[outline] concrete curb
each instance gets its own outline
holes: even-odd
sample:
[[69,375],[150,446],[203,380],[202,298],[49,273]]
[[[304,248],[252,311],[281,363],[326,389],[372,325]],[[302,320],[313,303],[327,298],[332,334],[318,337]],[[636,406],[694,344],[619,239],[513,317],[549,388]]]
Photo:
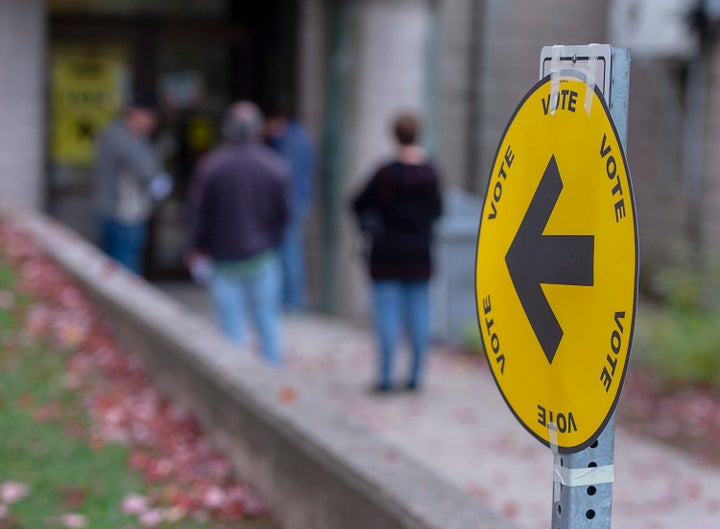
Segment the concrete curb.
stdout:
[[[326,399],[314,394],[311,388],[303,387],[285,373],[273,371],[224,340],[212,327],[145,282],[121,269],[88,243],[58,223],[28,211],[6,212],[5,217],[27,233],[90,294],[112,323],[121,341],[141,357],[155,381],[165,392],[195,411],[206,429],[232,460],[239,475],[250,483],[271,506],[274,516],[284,529],[398,529],[512,529],[516,527],[485,507],[482,503],[449,484],[419,464],[373,436],[371,432],[341,416]],[[294,388],[295,399],[281,398],[286,388]]]

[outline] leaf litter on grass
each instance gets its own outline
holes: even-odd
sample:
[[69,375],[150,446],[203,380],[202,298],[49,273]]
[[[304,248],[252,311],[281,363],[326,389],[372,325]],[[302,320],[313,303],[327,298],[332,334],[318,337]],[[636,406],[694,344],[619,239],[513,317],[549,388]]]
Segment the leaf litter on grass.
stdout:
[[[31,299],[27,306],[15,311],[22,324],[15,336],[5,335],[2,341],[15,346],[45,341],[52,349],[65,353],[61,385],[78,396],[87,420],[85,425],[73,414],[64,413],[62,404],[51,400],[38,405],[34,394],[22,394],[19,406],[31,411],[35,423],[60,422],[69,436],[85,436],[92,450],[100,450],[109,445],[120,444],[129,447],[127,465],[143,477],[149,488],[146,495],[129,490],[116,509],[133,516],[141,526],[149,527],[190,518],[228,522],[251,519],[268,520],[268,508],[249,487],[234,476],[229,459],[213,447],[204,436],[194,415],[162,395],[151,385],[140,361],[122,350],[92,304],[75,284],[26,236],[9,224],[0,222],[0,246],[18,276],[15,292],[0,289],[0,305],[6,310],[14,310],[20,297]],[[69,512],[53,519],[51,526],[84,527],[87,520],[79,513]],[[64,490],[63,497],[68,510],[83,505],[85,490]]]

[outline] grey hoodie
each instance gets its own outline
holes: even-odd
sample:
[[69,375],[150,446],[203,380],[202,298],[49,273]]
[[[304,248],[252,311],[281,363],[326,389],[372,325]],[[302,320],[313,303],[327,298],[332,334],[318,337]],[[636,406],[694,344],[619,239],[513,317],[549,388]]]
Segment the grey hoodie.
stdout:
[[109,125],[100,135],[96,144],[95,175],[93,198],[94,211],[99,216],[127,223],[145,222],[150,214],[152,203],[149,191],[149,185],[152,179],[163,171],[160,162],[150,142],[129,130],[122,120],[118,119]]

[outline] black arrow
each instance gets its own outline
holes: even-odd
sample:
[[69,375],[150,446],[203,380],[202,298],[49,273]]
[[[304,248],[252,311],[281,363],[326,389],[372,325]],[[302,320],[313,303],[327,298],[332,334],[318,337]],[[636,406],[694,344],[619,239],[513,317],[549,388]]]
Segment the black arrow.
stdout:
[[564,332],[542,290],[541,284],[593,286],[594,237],[586,235],[542,235],[562,190],[563,184],[554,155],[550,160],[517,233],[509,249],[505,259],[512,280],[528,319],[549,362],[552,363]]

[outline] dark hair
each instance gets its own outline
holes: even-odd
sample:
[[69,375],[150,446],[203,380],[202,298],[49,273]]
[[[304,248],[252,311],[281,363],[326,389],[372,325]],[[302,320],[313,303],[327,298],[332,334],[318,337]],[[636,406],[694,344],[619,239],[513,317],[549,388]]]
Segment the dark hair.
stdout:
[[158,105],[157,98],[153,92],[141,91],[134,91],[127,100],[126,104],[126,108],[131,109],[156,110]]
[[277,118],[294,119],[296,116],[294,105],[288,97],[277,97],[267,105],[265,114],[267,118]]
[[412,145],[416,142],[420,127],[420,122],[416,115],[409,113],[400,113],[395,119],[393,128],[395,137],[401,145]]

